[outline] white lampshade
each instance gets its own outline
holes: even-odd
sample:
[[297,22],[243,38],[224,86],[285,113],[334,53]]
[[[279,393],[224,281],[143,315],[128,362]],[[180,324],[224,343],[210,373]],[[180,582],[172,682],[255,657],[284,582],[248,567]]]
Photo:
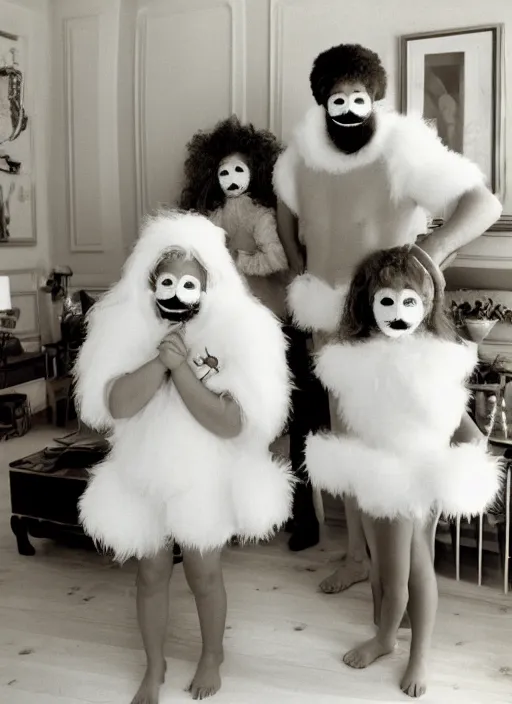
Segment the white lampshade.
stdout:
[[8,276],[0,276],[0,311],[10,310],[12,307],[10,292],[10,285]]

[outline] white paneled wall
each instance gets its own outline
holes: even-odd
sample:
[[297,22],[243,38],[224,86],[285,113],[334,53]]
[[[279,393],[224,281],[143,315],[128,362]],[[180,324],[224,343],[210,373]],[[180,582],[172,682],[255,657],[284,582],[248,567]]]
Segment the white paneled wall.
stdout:
[[[269,127],[286,141],[295,123],[312,102],[309,86],[309,74],[314,57],[321,51],[339,42],[360,42],[379,52],[389,72],[389,100],[398,102],[398,39],[401,34],[501,22],[505,23],[506,57],[510,66],[512,55],[512,2],[508,0],[452,0],[432,0],[424,5],[402,0],[360,0],[357,4],[331,0],[53,0],[54,97],[52,154],[55,166],[52,183],[54,262],[70,264],[75,271],[75,286],[103,287],[118,275],[120,265],[136,235],[140,217],[163,204],[174,204],[180,192],[182,167],[187,142],[198,129],[207,128],[234,112],[261,127]],[[466,267],[512,268],[512,238],[510,233],[492,233],[469,246],[458,259],[458,265]],[[512,123],[512,71],[507,72],[508,134]],[[508,174],[505,211],[512,214],[512,177]],[[512,164],[512,139],[507,140],[507,160]]]
[[234,113],[246,119],[245,0],[160,0],[156,2],[140,0],[136,26],[135,102],[136,120],[138,216],[165,204],[173,203],[179,195],[183,160],[185,155],[185,145],[196,131]]
[[124,257],[121,227],[118,144],[118,45],[120,0],[54,0],[53,30],[54,34],[54,117],[52,147],[56,158],[53,174],[51,203],[54,229],[53,236],[53,263],[69,264],[75,273],[74,285],[105,285],[117,277]]

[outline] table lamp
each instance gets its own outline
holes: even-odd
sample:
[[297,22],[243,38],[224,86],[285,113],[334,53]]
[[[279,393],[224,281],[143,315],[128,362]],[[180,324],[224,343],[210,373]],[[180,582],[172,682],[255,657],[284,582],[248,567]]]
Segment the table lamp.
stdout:
[[0,313],[6,311],[10,311],[12,307],[11,302],[9,276],[0,276]]
[[[0,365],[5,364],[7,353],[7,347],[8,341],[14,338],[12,331],[15,329],[17,321],[20,315],[20,309],[12,309],[12,304],[10,292],[10,284],[8,276],[0,276]],[[15,337],[13,341],[17,342]]]

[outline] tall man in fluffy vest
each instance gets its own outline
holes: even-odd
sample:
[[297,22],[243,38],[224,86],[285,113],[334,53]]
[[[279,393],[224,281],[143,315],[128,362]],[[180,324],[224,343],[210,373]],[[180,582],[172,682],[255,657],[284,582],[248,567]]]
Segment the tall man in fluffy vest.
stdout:
[[[312,92],[317,104],[309,110],[296,128],[290,143],[277,162],[274,172],[274,185],[279,199],[278,218],[279,234],[291,265],[297,273],[288,290],[288,302],[297,326],[312,333],[315,347],[337,330],[347,288],[355,270],[366,257],[377,250],[414,243],[420,235],[426,235],[428,215],[444,217],[444,224],[421,241],[421,247],[444,269],[453,259],[457,250],[483,234],[501,215],[501,204],[486,186],[483,174],[475,164],[444,146],[434,131],[419,116],[403,115],[382,106],[387,84],[386,74],[378,55],[358,45],[345,44],[334,47],[319,55],[314,63],[310,78]],[[345,497],[345,508],[348,530],[348,549],[339,568],[320,585],[324,592],[334,594],[368,577],[368,562],[359,509],[354,499]],[[331,407],[331,423],[334,430],[344,432]]]

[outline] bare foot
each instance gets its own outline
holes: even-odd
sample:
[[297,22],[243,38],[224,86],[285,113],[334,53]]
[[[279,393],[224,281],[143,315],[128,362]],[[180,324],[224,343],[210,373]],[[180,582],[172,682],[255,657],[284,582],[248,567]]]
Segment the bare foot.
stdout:
[[336,594],[347,589],[354,584],[367,580],[369,575],[369,562],[365,559],[358,561],[347,555],[342,558],[342,563],[336,571],[321,582],[319,586],[320,590],[326,594]]
[[344,663],[352,668],[363,669],[367,667],[379,658],[394,651],[394,646],[386,646],[379,642],[377,638],[373,638],[360,646],[346,653],[343,659]]
[[414,698],[420,697],[425,694],[427,687],[427,669],[425,664],[423,661],[415,662],[410,661],[400,685],[402,691],[407,695]]
[[194,700],[203,700],[216,694],[221,687],[220,668],[224,658],[223,654],[219,655],[206,653],[201,656],[196,672],[188,690]]
[[138,691],[130,704],[158,704],[159,698],[159,690],[165,679],[166,665],[165,660],[160,667],[147,669],[144,677]]

